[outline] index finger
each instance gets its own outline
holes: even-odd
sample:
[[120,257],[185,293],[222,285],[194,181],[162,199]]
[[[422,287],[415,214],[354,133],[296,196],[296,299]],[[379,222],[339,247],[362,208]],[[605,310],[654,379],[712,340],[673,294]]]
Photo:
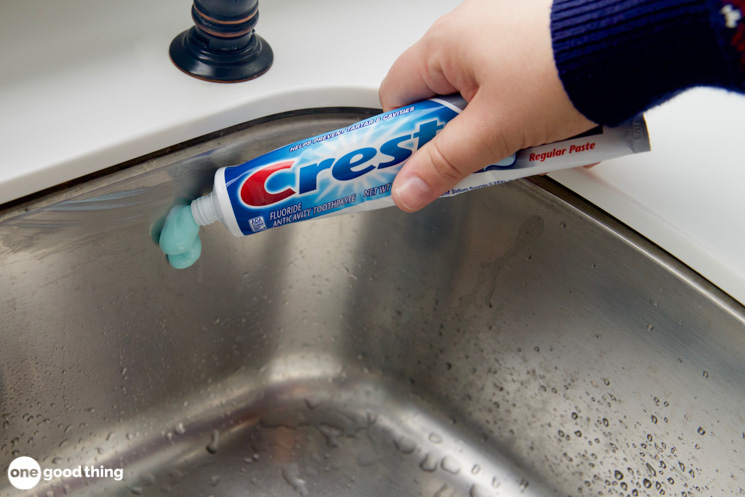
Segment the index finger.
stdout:
[[438,94],[443,95],[453,93],[458,90],[447,79],[438,60],[430,58],[428,43],[424,37],[408,49],[394,62],[388,73],[381,83],[379,90],[379,98],[384,111],[388,111],[410,103],[428,98]]

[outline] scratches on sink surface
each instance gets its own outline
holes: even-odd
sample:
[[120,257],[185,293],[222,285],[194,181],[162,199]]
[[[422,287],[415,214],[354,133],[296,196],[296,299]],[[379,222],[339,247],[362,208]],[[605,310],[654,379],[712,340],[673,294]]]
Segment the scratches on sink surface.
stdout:
[[137,189],[119,191],[88,198],[67,200],[51,206],[46,209],[50,211],[65,212],[88,211],[118,209],[140,205],[149,201],[149,197],[145,195],[151,190],[147,188],[135,188]]

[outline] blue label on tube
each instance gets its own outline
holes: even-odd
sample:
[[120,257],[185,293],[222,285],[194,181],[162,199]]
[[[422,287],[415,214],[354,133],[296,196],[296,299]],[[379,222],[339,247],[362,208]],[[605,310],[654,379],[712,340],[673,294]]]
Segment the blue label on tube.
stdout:
[[[241,165],[225,168],[225,184],[239,228],[246,235],[298,221],[318,217],[371,200],[389,196],[394,177],[411,154],[429,141],[452,119],[460,112],[460,108],[445,99],[431,99],[385,113],[332,132],[290,144]],[[514,155],[506,164],[514,163]]]

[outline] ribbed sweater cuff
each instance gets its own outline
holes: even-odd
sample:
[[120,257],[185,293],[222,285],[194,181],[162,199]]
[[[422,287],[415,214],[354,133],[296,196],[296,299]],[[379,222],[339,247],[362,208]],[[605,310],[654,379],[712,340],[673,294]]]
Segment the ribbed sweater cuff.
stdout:
[[707,85],[734,89],[742,88],[741,72],[737,53],[724,29],[725,18],[720,12],[722,0],[553,0],[551,23],[554,56],[561,80],[575,107],[587,117],[597,123],[615,125],[671,97],[678,92],[693,86]]

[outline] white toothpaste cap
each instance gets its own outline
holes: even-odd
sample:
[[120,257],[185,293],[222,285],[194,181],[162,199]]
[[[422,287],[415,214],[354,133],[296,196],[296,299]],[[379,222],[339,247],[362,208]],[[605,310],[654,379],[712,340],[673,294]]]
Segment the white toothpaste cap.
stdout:
[[213,223],[219,220],[219,216],[213,201],[212,193],[211,193],[202,197],[198,198],[191,203],[191,209],[192,215],[196,223],[201,226],[205,226]]

